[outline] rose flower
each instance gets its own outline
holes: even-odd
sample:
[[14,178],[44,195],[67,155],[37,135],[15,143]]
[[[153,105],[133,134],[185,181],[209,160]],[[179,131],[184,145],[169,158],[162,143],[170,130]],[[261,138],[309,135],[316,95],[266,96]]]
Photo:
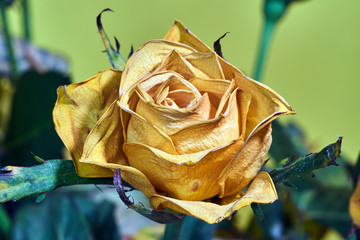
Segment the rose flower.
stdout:
[[254,202],[266,204],[277,200],[277,193],[271,178],[266,172],[258,172],[262,166],[271,143],[271,122],[279,116],[294,113],[285,100],[270,88],[247,77],[239,70],[220,57],[179,22],[176,22],[162,40],[151,40],[140,47],[128,61],[123,72],[115,70],[106,70],[87,80],[82,82],[60,87],[58,91],[58,98],[53,113],[54,122],[59,135],[72,156],[78,175],[84,177],[112,177],[114,169],[120,169],[122,179],[141,191],[149,199],[151,207],[157,210],[170,209],[199,218],[209,223],[215,223],[232,216],[233,212]]

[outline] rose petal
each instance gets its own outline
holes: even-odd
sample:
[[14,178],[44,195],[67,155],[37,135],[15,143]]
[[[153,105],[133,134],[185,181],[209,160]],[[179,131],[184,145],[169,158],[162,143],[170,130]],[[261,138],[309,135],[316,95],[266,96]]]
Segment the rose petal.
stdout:
[[159,129],[149,123],[143,118],[136,114],[133,113],[128,125],[127,138],[127,143],[139,143],[154,147],[165,152],[172,154],[177,154],[175,147],[171,139],[164,133]]
[[58,98],[53,111],[53,117],[55,125],[55,129],[73,158],[77,172],[81,176],[85,177],[97,171],[99,175],[108,175],[109,171],[98,167],[81,164],[78,161],[82,154],[83,150],[83,146],[87,135],[114,100],[118,99],[118,90],[121,76],[121,72],[114,70],[105,70],[107,71],[100,72],[95,76],[85,81],[64,86],[58,88]]
[[[120,108],[117,104],[117,100],[116,99],[96,124],[87,137],[86,141],[85,141],[83,153],[79,161],[80,163],[85,162],[89,160],[100,161],[106,163],[114,163],[122,165],[127,165],[126,157],[122,149],[124,141],[122,133],[122,127],[120,119]],[[103,177],[102,175],[96,172],[92,172],[87,175],[87,177]],[[110,170],[108,175],[113,176]]]
[[150,198],[150,202],[153,208],[160,210],[167,208],[201,219],[211,224],[219,222],[226,218],[231,218],[235,211],[236,211],[243,207],[248,206],[253,202],[262,203],[271,203],[277,200],[277,194],[271,178],[267,173],[261,171],[255,178],[244,195],[239,199],[226,205],[220,205],[208,202],[190,201],[185,201],[159,195],[156,195]]
[[[126,111],[132,114],[136,114],[143,117],[146,121],[160,129],[167,134],[171,134],[199,120],[206,120],[213,116],[215,111],[214,106],[210,103],[208,95],[204,94],[199,100],[197,100],[201,95],[199,91],[188,81],[181,79],[181,76],[173,72],[167,72],[156,73],[142,80],[125,91],[120,101],[122,108]],[[178,89],[186,89],[191,90],[194,94],[196,101],[191,103],[190,105],[182,109],[177,109],[169,108],[156,104],[153,98],[156,98],[155,94],[159,89],[164,88],[170,82],[166,83],[169,79],[175,77],[180,84],[173,84],[169,90],[174,93]],[[123,115],[124,128],[128,125],[130,118]],[[134,94],[138,100],[140,96],[140,101],[136,100],[136,104]],[[134,91],[135,86],[139,97]],[[131,107],[129,103],[131,101],[134,103]],[[213,82],[216,86],[216,81]]]
[[202,78],[222,79],[225,79],[224,75],[222,71],[220,63],[219,63],[217,55],[214,53],[202,53],[198,52],[200,53],[194,53],[184,56],[185,59],[196,69],[206,75],[207,76]]
[[112,172],[116,169],[121,169],[121,178],[135,188],[139,190],[148,198],[155,195],[157,193],[156,192],[153,186],[147,177],[140,171],[135,168],[128,166],[121,165],[113,163],[106,163],[105,161],[96,159],[87,159],[82,161],[88,165],[93,165],[97,167],[105,168],[110,169]]
[[210,120],[197,122],[171,135],[169,135],[173,142],[178,153],[181,154],[185,154],[192,153],[221,146],[240,137],[239,110],[237,100],[236,92],[238,91],[234,90],[230,97],[228,102],[228,106],[225,113],[216,118]]
[[191,154],[175,155],[168,154],[158,149],[141,144],[124,144],[124,150],[128,158],[129,164],[144,173],[149,179],[155,187],[157,191],[165,193],[174,198],[192,200],[203,200],[214,196],[221,192],[217,180],[221,172],[242,145],[243,141],[242,138],[221,147],[207,150]]
[[251,101],[247,118],[246,131],[246,138],[250,136],[251,132],[255,131],[257,128],[270,122],[282,115],[291,114],[296,114],[289,105],[282,97],[269,87],[263,84],[253,80],[244,75],[242,72],[231,65],[227,63],[223,65],[227,70],[231,69],[234,81],[235,81],[237,87],[251,96]]
[[173,25],[164,38],[164,40],[168,40],[174,42],[185,44],[195,49],[200,52],[213,52],[212,50],[190,31],[180,22],[179,21],[175,21],[174,25]]
[[231,81],[227,80],[213,79],[206,79],[194,78],[189,81],[199,92],[203,94],[206,93],[209,95],[209,98],[212,104],[215,108],[218,108],[220,102],[228,88],[230,87]]
[[168,55],[158,67],[154,71],[154,73],[158,72],[169,71],[173,71],[178,73],[184,78],[188,80],[192,78],[197,77],[207,78],[207,75],[195,68],[183,57],[176,50],[172,50]]
[[140,79],[150,72],[155,70],[156,67],[167,57],[169,53],[175,50],[182,55],[186,55],[191,53],[196,52],[196,50],[188,46],[164,40],[153,40],[146,43],[139,48],[132,56],[128,61],[126,65],[122,76],[120,88],[120,97],[123,92]]
[[218,180],[221,191],[219,196],[220,198],[231,195],[240,191],[250,183],[262,166],[265,160],[266,155],[270,147],[272,138],[271,137],[271,123],[268,124],[251,136],[244,144],[238,152],[229,163],[223,170]]

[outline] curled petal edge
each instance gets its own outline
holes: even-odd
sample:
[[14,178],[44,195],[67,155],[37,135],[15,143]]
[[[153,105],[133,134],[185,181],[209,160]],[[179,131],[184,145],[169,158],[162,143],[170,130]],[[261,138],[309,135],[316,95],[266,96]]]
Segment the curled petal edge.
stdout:
[[252,182],[244,195],[238,199],[226,205],[219,205],[211,202],[189,201],[180,200],[159,195],[155,195],[150,198],[150,205],[156,210],[161,210],[165,208],[169,208],[181,213],[189,215],[200,219],[210,224],[218,223],[224,219],[229,219],[238,210],[243,207],[248,206],[252,203],[258,203],[267,204],[276,201],[278,198],[275,187],[271,178],[267,172],[259,172]]

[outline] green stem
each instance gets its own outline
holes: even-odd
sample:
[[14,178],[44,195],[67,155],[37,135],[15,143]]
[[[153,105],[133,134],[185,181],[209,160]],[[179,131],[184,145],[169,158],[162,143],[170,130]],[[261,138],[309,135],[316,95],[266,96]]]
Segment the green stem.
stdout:
[[275,22],[273,21],[266,20],[264,26],[263,30],[261,43],[258,54],[257,63],[255,71],[254,79],[260,82],[262,82],[262,75],[264,71],[264,66],[268,51],[271,39],[275,25]]
[[16,77],[18,73],[17,63],[16,60],[11,37],[9,31],[7,18],[6,13],[6,4],[4,0],[0,0],[0,12],[3,29],[3,32],[5,40],[6,47],[7,49],[10,62],[11,72],[11,77]]
[[24,39],[29,42],[31,37],[30,32],[29,11],[28,2],[27,0],[23,0],[23,29]]
[[185,218],[182,218],[182,219],[174,223],[166,224],[165,231],[164,235],[163,240],[178,240],[180,239],[181,231],[182,233],[182,228],[184,221]]

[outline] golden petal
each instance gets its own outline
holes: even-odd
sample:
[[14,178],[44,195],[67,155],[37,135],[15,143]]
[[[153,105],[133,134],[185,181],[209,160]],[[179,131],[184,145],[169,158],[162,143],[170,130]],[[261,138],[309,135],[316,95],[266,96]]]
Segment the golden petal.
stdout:
[[58,98],[53,111],[53,117],[55,125],[55,129],[73,158],[77,171],[80,176],[86,177],[88,174],[91,175],[95,172],[102,174],[108,175],[109,171],[104,169],[92,166],[88,168],[78,162],[83,152],[83,145],[88,134],[111,104],[118,98],[118,89],[120,84],[121,72],[114,70],[105,70],[107,71],[100,72],[95,76],[85,81],[64,86],[58,88]]
[[[211,104],[209,98],[207,94],[203,95],[198,101],[197,99],[200,94],[196,89],[195,98],[196,102],[194,102],[186,108],[177,108],[179,109],[170,108],[160,105],[159,105],[147,98],[146,99],[141,97],[137,105],[136,109],[136,113],[144,118],[148,122],[152,125],[155,126],[168,135],[170,135],[196,122],[209,119],[209,115],[210,116],[214,115],[214,108]],[[175,101],[176,104],[180,102]]]
[[131,86],[135,83],[137,83],[141,78],[155,70],[156,67],[167,57],[169,53],[175,50],[182,55],[186,55],[191,53],[196,52],[196,50],[186,45],[168,41],[164,40],[153,40],[146,43],[139,48],[132,56],[128,61],[126,65],[122,76],[120,90],[120,95]]
[[188,80],[195,77],[207,77],[206,75],[197,69],[192,66],[183,56],[175,50],[172,50],[168,55],[156,69],[154,72],[173,71],[178,73],[184,78]]
[[218,56],[214,53],[205,53],[197,52],[199,53],[194,53],[184,56],[185,59],[196,69],[197,69],[207,76],[206,78],[219,79],[225,79],[224,75],[222,71],[221,66],[218,60]]
[[171,197],[179,199],[196,200],[202,200],[210,198],[220,193],[220,189],[217,183],[217,179],[224,168],[241,146],[243,142],[242,138],[221,147],[191,154],[177,155],[172,155],[154,148],[141,144],[124,144],[124,150],[128,158],[129,164],[142,172],[146,175],[158,192],[164,193]]
[[262,166],[265,160],[266,155],[270,147],[272,138],[271,137],[271,123],[269,123],[254,134],[248,139],[245,142],[241,148],[234,156],[232,160],[229,163],[223,170],[218,180],[221,191],[219,196],[220,198],[231,195],[240,191],[247,186],[250,182],[256,175]]
[[197,37],[184,26],[181,22],[177,21],[175,21],[174,25],[173,25],[164,38],[164,40],[167,40],[184,44],[190,46],[200,52],[213,52],[212,50]]
[[195,78],[188,81],[201,93],[207,93],[212,104],[217,109],[220,103],[220,102],[231,83],[232,82],[228,80],[214,79],[207,79]]
[[[120,119],[120,108],[117,104],[117,100],[116,99],[96,124],[87,137],[86,141],[85,141],[83,153],[79,162],[81,166],[90,165],[88,164],[82,163],[90,160],[94,162],[113,163],[123,165],[127,165],[126,157],[122,149],[124,141],[122,133],[122,127]],[[104,177],[101,173],[93,172],[86,177]],[[110,170],[108,175],[112,176],[112,172]]]
[[217,223],[225,219],[230,219],[233,213],[243,207],[248,206],[253,202],[266,204],[274,202],[277,198],[277,193],[271,178],[267,173],[261,171],[255,178],[244,195],[240,198],[233,202],[225,205],[220,205],[208,202],[190,201],[185,201],[159,195],[155,195],[149,199],[153,209],[161,210],[165,208],[169,208],[174,210],[203,220],[210,224]]
[[238,107],[237,98],[237,92],[235,89],[229,98],[227,110],[226,109],[225,113],[216,118],[209,120],[196,122],[193,124],[184,128],[177,132],[171,135],[169,135],[173,142],[178,153],[181,154],[187,154],[214,148],[225,145],[227,143],[237,139],[240,137],[240,128]]
[[171,139],[167,135],[147,121],[142,117],[134,113],[132,115],[128,125],[127,138],[127,143],[139,143],[147,145],[158,149],[171,154],[177,154],[175,147]]
[[272,121],[278,117],[282,115],[291,114],[295,114],[287,102],[277,93],[269,87],[263,84],[253,80],[245,75],[239,70],[224,60],[222,60],[222,67],[226,76],[232,78],[229,78],[234,80],[238,89],[243,91],[250,95],[251,101],[247,118],[246,131],[245,137],[247,138],[250,136],[251,132],[255,131],[259,126],[264,125]]
[[121,169],[121,178],[135,188],[139,190],[148,198],[153,197],[156,193],[156,192],[153,186],[149,180],[142,172],[137,169],[130,166],[118,165],[120,164],[112,163],[107,163],[103,161],[96,161],[96,159],[85,159],[87,160],[82,161],[88,165],[95,165],[93,166],[109,169],[113,171],[116,169]]

